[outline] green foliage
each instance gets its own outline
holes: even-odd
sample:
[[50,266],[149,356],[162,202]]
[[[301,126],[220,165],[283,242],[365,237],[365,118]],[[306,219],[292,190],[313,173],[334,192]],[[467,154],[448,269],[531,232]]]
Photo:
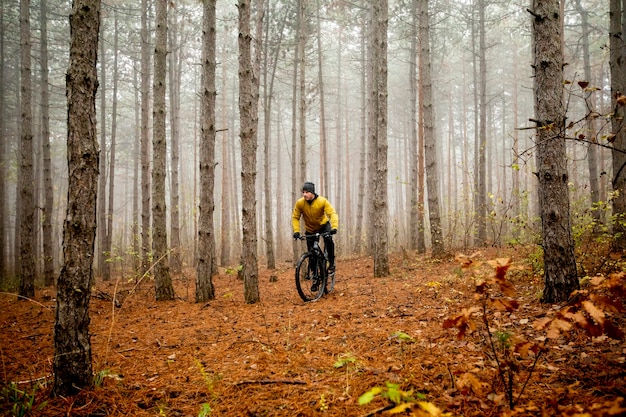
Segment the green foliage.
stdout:
[[11,381],[8,385],[1,388],[1,395],[2,399],[10,408],[12,417],[22,417],[30,414],[33,410],[40,411],[46,406],[47,402],[41,404],[35,408],[34,407],[38,385],[34,385],[31,391],[23,390],[19,388],[17,383]]
[[202,363],[197,359],[195,361],[196,365],[199,369],[208,392],[210,399],[210,401],[202,404],[198,417],[206,417],[211,415],[212,411],[211,402],[218,398],[214,391],[216,383],[221,380],[221,375],[209,372],[205,369]]
[[332,365],[336,368],[340,368],[344,367],[348,368],[350,365],[357,366],[358,362],[357,358],[350,352],[346,352],[348,353],[340,354],[336,362]]
[[118,375],[113,373],[108,370],[100,370],[94,377],[94,386],[97,388],[102,387],[104,382],[105,378],[111,378],[119,380],[120,379]]
[[206,403],[204,403],[201,405],[201,409],[198,415],[198,417],[207,417],[211,415],[212,410],[210,404]]
[[379,386],[375,387],[364,393],[358,399],[359,406],[368,404],[377,398],[385,399],[393,404],[387,411],[388,414],[401,414],[418,407],[421,413],[417,415],[440,416],[451,416],[451,413],[444,413],[437,407],[433,403],[425,401],[426,397],[420,393],[415,393],[411,390],[406,391],[402,390],[398,384],[387,382],[384,387]]

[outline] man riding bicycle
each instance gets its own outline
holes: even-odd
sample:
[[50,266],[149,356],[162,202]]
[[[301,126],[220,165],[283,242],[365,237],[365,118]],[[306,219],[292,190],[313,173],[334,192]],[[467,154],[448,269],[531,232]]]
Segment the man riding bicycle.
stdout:
[[[330,234],[336,234],[338,227],[338,216],[334,208],[328,200],[324,197],[320,196],[315,193],[315,185],[311,182],[305,182],[302,188],[302,197],[296,201],[293,211],[292,218],[293,233],[294,239],[300,239],[300,218],[304,218],[305,230],[305,235],[311,235],[318,233],[332,232]],[[335,272],[335,258],[334,243],[332,237],[329,236],[324,238],[325,245],[328,255],[330,266],[328,271],[329,275]],[[307,247],[310,252],[313,246],[313,239],[307,239]]]

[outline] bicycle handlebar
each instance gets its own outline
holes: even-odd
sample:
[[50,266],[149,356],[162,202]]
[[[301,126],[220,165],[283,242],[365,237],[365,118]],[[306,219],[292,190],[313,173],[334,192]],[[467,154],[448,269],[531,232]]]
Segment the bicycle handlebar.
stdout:
[[298,238],[299,240],[314,239],[318,239],[321,237],[325,238],[330,237],[334,234],[332,231],[327,231],[329,232],[324,232],[307,235],[307,234],[302,235]]

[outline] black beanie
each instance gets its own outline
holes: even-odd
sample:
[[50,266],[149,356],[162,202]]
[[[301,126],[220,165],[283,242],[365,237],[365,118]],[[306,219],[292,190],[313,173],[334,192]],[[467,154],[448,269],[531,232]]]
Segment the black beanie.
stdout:
[[302,192],[307,191],[312,193],[315,194],[315,187],[314,183],[310,182],[305,182],[302,188]]

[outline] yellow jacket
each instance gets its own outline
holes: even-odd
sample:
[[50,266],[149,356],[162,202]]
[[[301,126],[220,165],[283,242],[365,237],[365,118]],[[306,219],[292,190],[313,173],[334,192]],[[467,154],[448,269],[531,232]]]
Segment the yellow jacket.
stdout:
[[330,220],[331,225],[331,229],[338,229],[338,216],[334,208],[328,200],[321,196],[316,196],[312,201],[306,201],[302,196],[295,204],[292,216],[292,224],[294,233],[300,232],[300,218],[303,217],[305,225],[305,230],[310,233],[316,232]]

